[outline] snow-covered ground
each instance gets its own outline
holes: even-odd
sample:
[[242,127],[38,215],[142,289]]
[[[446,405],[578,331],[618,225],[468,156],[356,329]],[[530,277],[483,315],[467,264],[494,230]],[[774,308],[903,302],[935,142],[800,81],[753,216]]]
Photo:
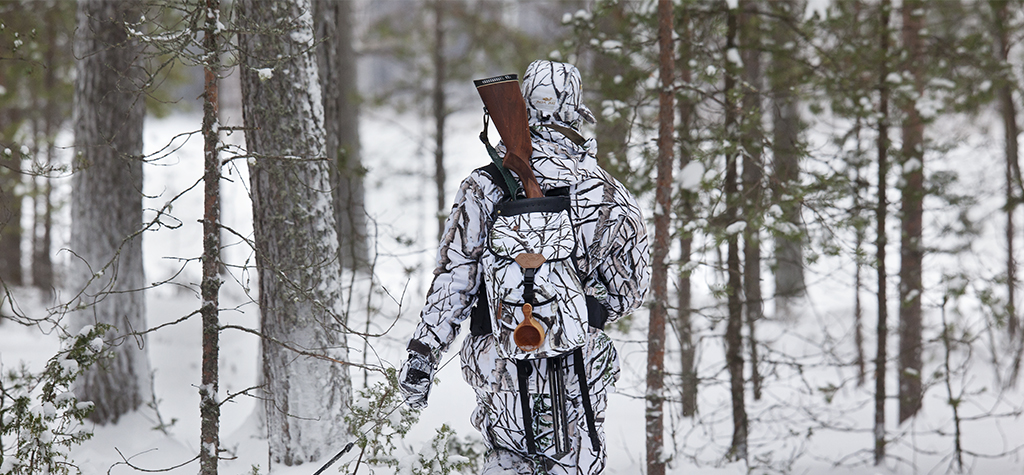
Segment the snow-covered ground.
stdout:
[[[852,266],[849,260],[822,258],[808,275],[813,287],[795,322],[770,319],[759,328],[759,338],[771,348],[761,369],[768,375],[762,400],[747,402],[751,423],[751,464],[760,473],[946,473],[953,452],[952,417],[945,385],[930,386],[921,416],[897,427],[897,400],[889,398],[887,430],[896,441],[889,448],[890,460],[884,468],[871,466],[873,411],[870,355],[868,384],[856,386],[852,362]],[[400,302],[399,306],[378,293],[375,298],[381,309],[369,326],[380,332],[397,320],[391,331],[368,342],[370,350],[363,354],[363,341],[350,341],[354,358],[388,366],[399,365],[430,279],[436,238],[429,123],[411,116],[369,111],[362,122],[364,161],[369,170],[366,202],[376,238],[376,281]],[[200,326],[197,318],[152,333],[148,341],[157,405],[123,417],[117,425],[95,428],[95,437],[71,452],[84,474],[137,474],[129,464],[151,470],[164,469],[193,460],[199,449]],[[702,387],[696,419],[681,419],[677,402],[669,402],[666,423],[670,473],[707,474],[747,473],[747,465],[720,463],[731,436],[730,405],[720,337],[725,324],[712,318],[697,319]],[[960,407],[963,417],[985,416],[964,422],[964,449],[977,455],[965,457],[967,471],[998,474],[1023,472],[1024,421],[1019,417],[1024,391],[1000,392],[987,359],[990,355],[984,338],[976,342],[976,353],[955,379],[954,393],[967,390]],[[179,197],[172,210],[181,227],[165,227],[144,237],[148,281],[173,280],[147,294],[149,326],[173,321],[197,309],[200,272],[196,259],[201,252],[200,225],[202,186]],[[612,332],[624,365],[617,393],[611,396],[607,424],[610,475],[644,472],[644,421],[645,311],[639,311],[628,333]],[[461,436],[479,437],[468,421],[475,402],[452,351],[446,355],[428,406],[398,451],[418,453],[441,424],[448,424]],[[222,407],[221,440],[230,460],[222,461],[221,474],[251,473],[253,465],[268,473],[266,442],[260,438],[253,399],[240,396]],[[146,168],[146,207],[158,208],[202,177],[202,145],[198,135]],[[236,268],[222,291],[222,320],[254,328],[258,324],[252,251],[231,236],[224,259]],[[477,138],[481,123],[479,111],[454,114],[446,147],[449,202],[462,177],[488,160]],[[257,384],[258,343],[252,335],[228,331],[221,336],[221,398]],[[23,360],[38,367],[58,349],[55,335],[6,323],[0,329],[0,361],[6,369]],[[991,143],[993,133],[973,138],[943,158],[944,167],[968,170],[966,187],[999,182],[998,151]],[[223,194],[225,224],[244,236],[252,233],[244,163],[229,167]],[[152,153],[180,132],[199,129],[200,116],[186,114],[146,121],[146,149]],[[706,264],[695,271],[696,306],[709,318],[718,315],[708,291],[718,277]],[[965,303],[945,316],[980,334],[980,310]],[[18,304],[37,313],[47,306],[37,294],[20,288]],[[874,309],[865,307],[866,351],[873,355]],[[294,467],[273,466],[273,474],[312,474],[320,463]],[[934,304],[928,309],[931,339],[939,336],[940,313]],[[925,355],[928,371],[939,368],[945,354],[933,351]],[[971,253],[978,269],[999,254]],[[992,240],[999,226],[986,223],[989,249],[1002,249]],[[195,461],[164,473],[196,473]],[[890,364],[889,395],[896,394],[895,373]],[[669,368],[677,366],[674,342],[668,352]],[[351,373],[357,390],[364,382],[362,371]],[[341,449],[346,441],[331,441],[332,451]],[[222,120],[226,125],[241,122],[239,117]],[[965,352],[959,351],[954,360],[963,361]],[[336,465],[355,457],[351,452]]]

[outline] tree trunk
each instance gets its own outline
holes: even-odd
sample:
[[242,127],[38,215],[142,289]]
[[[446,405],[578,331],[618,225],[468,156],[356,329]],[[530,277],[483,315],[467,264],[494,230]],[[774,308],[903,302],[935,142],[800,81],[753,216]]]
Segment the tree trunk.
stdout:
[[[773,101],[772,113],[774,172],[772,179],[774,195],[777,199],[786,196],[795,197],[794,189],[799,186],[800,152],[798,147],[800,124],[797,98],[793,88],[799,84],[800,73],[792,51],[777,51],[772,58],[770,78]],[[776,262],[775,276],[776,315],[787,317],[793,300],[805,292],[803,256],[803,237],[786,235],[775,237],[775,254]],[[776,48],[782,48],[797,41],[793,25],[797,17],[796,4],[791,0],[773,3],[784,23],[776,26],[773,30]],[[802,230],[801,207],[799,200],[791,198],[780,200],[779,204],[782,210],[782,220]]]
[[[696,366],[696,348],[694,344],[692,317],[692,294],[690,276],[693,237],[692,232],[683,230],[680,237],[681,253],[681,270],[678,277],[678,315],[676,326],[681,352],[681,387],[682,413],[684,417],[693,417],[697,411],[698,378]],[[690,131],[695,113],[694,106],[685,93],[680,98],[678,106],[680,119],[678,133],[680,169],[685,168],[692,160]],[[687,6],[680,7],[682,17],[678,24],[681,28],[679,45],[680,51],[678,57],[689,58],[693,35],[690,23],[690,14]],[[682,221],[688,222],[694,219],[694,204],[696,200],[696,193],[682,188],[680,194]],[[685,88],[692,80],[692,72],[687,62],[683,60],[680,64],[680,79]]]
[[653,304],[651,308],[648,335],[646,407],[645,405],[647,473],[651,475],[664,475],[666,458],[664,454],[664,373],[665,331],[668,307],[668,263],[671,232],[669,228],[672,212],[672,199],[674,152],[673,136],[675,111],[673,86],[675,77],[674,67],[673,22],[672,6],[669,0],[658,0],[658,13],[659,70],[661,85],[659,96],[657,180],[654,224],[655,234],[652,255],[653,260],[652,279]]
[[[614,119],[599,117],[595,126],[595,136],[600,138],[600,146],[598,161],[606,170],[628,187],[635,182],[636,178],[627,158],[628,140],[631,127],[629,114],[625,113]],[[628,102],[632,96],[636,79],[630,77],[628,64],[624,64],[622,56],[599,53],[593,55],[590,73],[583,76],[590,77],[593,84],[597,85],[596,96],[606,100]],[[625,10],[624,2],[609,2],[604,7],[612,10],[596,24],[597,34],[612,38],[624,38],[630,36],[631,25]],[[616,77],[620,80],[617,84]]]
[[[44,181],[35,198],[39,203],[35,208],[35,230],[33,231],[32,262],[31,268],[33,286],[52,293],[54,289],[54,272],[51,254],[52,248],[52,215],[53,211],[52,194],[53,189],[49,171],[54,163],[56,147],[55,142],[56,129],[66,118],[59,116],[57,104],[58,99],[57,88],[56,67],[46,67],[43,74],[44,103],[42,107],[42,134],[36,134],[36,148],[45,146],[46,150],[44,166],[46,170],[45,176],[35,179]],[[50,25],[43,32],[46,44],[44,55],[44,63],[48,65],[56,65],[57,41],[57,25],[59,25],[57,8],[49,8],[45,13],[47,21]]]
[[[69,332],[76,335],[86,324],[107,323],[116,329],[106,337],[109,341],[146,329],[142,251],[142,164],[144,104],[139,69],[133,62],[141,54],[138,42],[127,35],[125,23],[139,21],[134,2],[107,0],[78,3],[75,43],[77,62],[74,108],[75,139],[71,204],[72,221],[70,247],[73,252],[69,290],[74,297]],[[152,383],[144,336],[129,336],[113,349],[114,357],[105,364],[92,367],[76,382],[75,393],[79,399],[93,402],[96,407],[90,418],[100,424],[117,421],[120,416],[152,400]]]
[[21,221],[23,196],[17,192],[22,182],[20,150],[15,147],[10,156],[0,152],[0,282],[4,287],[22,285],[24,281],[21,265],[21,246],[22,228]]
[[[727,237],[728,309],[727,325],[725,337],[726,353],[726,363],[730,377],[730,391],[732,403],[733,434],[728,457],[735,460],[745,460],[747,456],[747,418],[744,399],[744,370],[742,330],[743,325],[742,304],[742,272],[739,251],[738,233],[729,233]],[[724,84],[725,108],[725,127],[730,143],[737,143],[738,110],[736,80],[740,72],[734,63],[726,60],[726,71]],[[730,226],[738,222],[740,198],[738,188],[738,155],[730,151],[726,157],[726,173],[724,186],[726,206],[725,215],[726,223]],[[736,51],[736,41],[738,17],[737,9],[729,9],[728,16],[727,50]]]
[[201,314],[202,318],[202,361],[200,395],[201,434],[200,475],[214,475],[218,474],[219,428],[220,409],[217,396],[219,383],[219,290],[221,285],[220,200],[221,165],[218,150],[220,144],[218,112],[221,40],[217,24],[220,18],[220,0],[206,0],[206,9],[203,48],[209,63],[204,68],[203,118],[202,129],[204,140],[204,198],[202,276],[201,288],[202,298]]
[[888,151],[890,143],[888,138],[889,100],[890,91],[886,81],[889,73],[888,61],[890,40],[889,35],[889,25],[891,9],[890,0],[883,0],[879,6],[879,33],[880,69],[878,79],[879,100],[878,117],[878,141],[877,145],[878,163],[878,182],[876,220],[877,309],[878,313],[876,332],[877,342],[875,364],[875,385],[874,464],[878,466],[884,463],[886,452],[885,417],[887,350],[887,339],[888,335],[886,250],[887,240],[886,220],[888,211],[887,204]]
[[1006,159],[1006,200],[1007,280],[1007,330],[1011,338],[1016,337],[1019,326],[1015,303],[1017,281],[1016,274],[1014,214],[1020,199],[1016,194],[1024,191],[1018,189],[1020,184],[1018,146],[1019,129],[1016,118],[1016,106],[1013,100],[1014,78],[1008,59],[1010,45],[1008,32],[1005,22],[1010,14],[1008,0],[991,0],[990,5],[993,15],[996,59],[1005,72],[1001,74],[997,92],[1004,128],[1004,147]]
[[[855,234],[855,267],[854,290],[854,336],[857,372],[857,386],[862,387],[866,381],[866,360],[864,352],[863,315],[863,306],[861,296],[864,285],[863,273],[864,265],[861,256],[866,254],[864,248],[866,229],[868,222],[864,216],[865,208],[862,190],[868,190],[868,182],[863,176],[863,166],[859,159],[855,166],[854,186],[851,192],[854,201],[853,206]],[[861,157],[863,153],[861,146],[861,119],[857,118],[856,130],[857,157]],[[861,21],[858,16],[857,21]]]
[[[350,391],[347,366],[327,361],[322,355],[344,363],[348,353],[340,337],[343,331],[338,239],[334,219],[330,181],[331,164],[325,157],[325,137],[319,75],[312,51],[314,31],[311,0],[243,0],[238,3],[239,39],[243,109],[247,148],[252,157],[250,169],[263,344],[262,355],[269,456],[271,462],[293,465],[316,460],[328,454],[329,449],[347,437],[344,416]],[[266,30],[263,26],[272,24],[283,30]]]
[[[902,206],[901,210],[902,224],[900,284],[900,307],[899,396],[899,419],[901,423],[918,412],[922,403],[922,307],[921,303],[923,246],[922,241],[922,227],[924,188],[923,159],[923,137],[924,125],[913,98],[908,98],[903,104],[904,121],[902,127],[903,144],[901,154],[903,169]],[[923,25],[923,15],[924,3],[919,0],[905,0],[902,6],[903,27],[902,36],[908,62],[906,70],[912,73],[916,94],[923,92],[924,79],[923,75],[924,53],[919,32]]]
[[742,106],[743,110],[742,145],[744,151],[742,169],[744,213],[748,224],[743,232],[744,250],[744,294],[751,366],[751,378],[754,400],[760,400],[762,380],[758,368],[758,341],[756,337],[756,323],[763,315],[763,302],[761,288],[760,230],[763,213],[763,198],[762,181],[763,177],[761,121],[762,114],[761,91],[761,68],[760,57],[758,5],[748,0],[741,3],[739,23],[740,43],[742,47],[743,83]]
[[445,195],[445,187],[446,177],[444,160],[445,123],[447,118],[446,103],[446,97],[444,88],[447,72],[447,63],[445,54],[444,6],[441,0],[434,0],[434,37],[433,54],[434,78],[432,94],[432,108],[435,126],[435,147],[434,151],[435,179],[437,211],[436,218],[438,226],[437,231],[438,241],[442,240],[445,221],[449,204]]
[[365,170],[362,164],[358,126],[360,110],[357,83],[356,54],[353,45],[354,39],[352,1],[315,0],[315,19],[318,42],[317,55],[324,106],[324,121],[327,157],[333,162],[331,182],[333,190],[335,220],[338,231],[340,256],[344,269],[367,269],[369,261],[364,183]]

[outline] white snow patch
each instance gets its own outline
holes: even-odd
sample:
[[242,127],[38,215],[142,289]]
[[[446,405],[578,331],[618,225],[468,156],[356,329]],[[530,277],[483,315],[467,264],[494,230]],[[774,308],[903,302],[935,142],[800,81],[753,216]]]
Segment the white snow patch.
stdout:
[[817,16],[823,20],[828,18],[828,9],[831,4],[831,0],[809,0],[806,5],[804,13],[804,21],[809,20]]
[[741,232],[745,230],[748,224],[744,221],[739,221],[730,225],[726,229],[726,234],[736,234]]
[[702,162],[696,161],[691,161],[680,171],[678,180],[680,187],[688,191],[695,192],[699,190],[704,175],[706,170]]
[[622,41],[613,40],[606,40],[601,43],[602,48],[607,51],[620,51],[623,45]]
[[912,172],[921,170],[922,166],[922,162],[916,158],[911,158],[904,163],[903,168],[904,172]]
[[271,79],[273,76],[273,68],[261,68],[257,69],[254,69],[261,81],[265,81]]
[[729,48],[727,51],[727,61],[734,64],[738,67],[742,67],[743,63],[739,53],[736,48]]

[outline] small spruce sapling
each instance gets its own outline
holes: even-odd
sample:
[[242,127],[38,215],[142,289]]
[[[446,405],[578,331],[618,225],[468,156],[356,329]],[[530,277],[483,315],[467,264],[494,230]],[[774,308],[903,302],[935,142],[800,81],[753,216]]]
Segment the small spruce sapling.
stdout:
[[81,424],[93,409],[92,402],[79,402],[71,390],[74,380],[91,366],[110,353],[101,339],[110,326],[102,324],[83,328],[77,335],[65,338],[60,351],[49,360],[41,373],[35,374],[23,366],[0,377],[0,475],[25,475],[39,473],[60,474],[81,473],[70,458],[70,448],[91,438],[93,434]]

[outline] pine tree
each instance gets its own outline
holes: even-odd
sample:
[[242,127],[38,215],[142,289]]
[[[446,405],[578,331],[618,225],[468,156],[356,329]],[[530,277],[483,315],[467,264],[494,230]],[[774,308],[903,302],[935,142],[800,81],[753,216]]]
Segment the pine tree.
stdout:
[[920,410],[923,397],[922,374],[922,291],[923,228],[924,172],[924,121],[917,107],[916,100],[924,91],[925,77],[925,53],[920,32],[924,25],[924,3],[916,0],[907,0],[901,7],[903,23],[902,32],[902,46],[906,53],[905,71],[910,74],[913,85],[913,92],[902,100],[901,110],[903,115],[901,161],[904,185],[901,190],[901,241],[899,350],[899,419],[901,423],[914,415]]
[[657,177],[655,205],[652,282],[651,286],[654,300],[651,310],[648,332],[647,362],[646,423],[647,474],[660,475],[665,474],[664,419],[665,331],[669,305],[668,276],[672,198],[674,155],[674,124],[675,112],[673,87],[675,82],[675,50],[673,38],[673,8],[669,0],[658,0],[658,14],[659,76],[661,85],[659,96]]
[[[697,201],[697,192],[680,185],[678,201],[678,214],[681,218],[680,229],[681,268],[678,275],[678,314],[675,324],[680,348],[682,413],[684,417],[693,417],[697,411],[697,396],[699,389],[699,382],[696,365],[696,346],[694,340],[692,301],[692,285],[690,279],[693,261],[693,229],[687,226],[695,219],[694,207]],[[696,121],[696,102],[691,97],[693,74],[689,61],[680,61],[678,65],[680,72],[679,77],[684,90],[679,96],[678,104],[680,123],[678,129],[679,157],[680,171],[685,170],[694,160],[695,141],[691,129]],[[691,58],[691,46],[694,38],[690,7],[685,5],[677,9],[681,17],[677,22],[679,33],[679,58]]]
[[353,44],[354,34],[353,1],[314,0],[317,42],[317,56],[324,107],[324,120],[327,156],[332,160],[332,186],[334,199],[335,221],[337,225],[342,267],[352,269],[365,269],[369,264],[367,223],[364,199],[365,191],[363,180],[365,169],[362,163],[358,126],[360,117],[360,98],[357,85],[356,53]]
[[[748,453],[747,441],[748,425],[745,401],[745,385],[742,329],[743,325],[742,304],[743,287],[738,232],[731,232],[740,219],[739,170],[739,151],[733,150],[727,153],[724,189],[725,211],[724,218],[727,224],[727,290],[728,296],[725,340],[726,350],[726,364],[730,379],[730,395],[732,403],[733,432],[728,457],[734,460],[746,460]],[[739,143],[739,99],[741,95],[738,90],[737,79],[740,75],[738,60],[737,37],[739,26],[739,12],[731,7],[727,14],[727,23],[724,90],[724,126],[729,142],[733,144]]]
[[106,0],[79,3],[75,41],[77,64],[74,107],[75,149],[72,201],[72,221],[70,249],[74,252],[69,289],[75,297],[69,328],[71,335],[90,325],[100,323],[111,324],[116,330],[114,358],[105,364],[93,367],[78,380],[75,391],[80,400],[93,401],[96,408],[89,418],[100,424],[117,422],[119,417],[151,399],[152,383],[144,335],[131,335],[146,329],[141,235],[142,223],[142,127],[145,110],[140,87],[141,70],[135,62],[140,54],[140,44],[128,35],[126,24],[138,22],[139,14],[132,2]]
[[[801,69],[795,57],[797,37],[796,28],[798,11],[796,1],[786,0],[768,3],[776,20],[772,29],[774,47],[768,75],[771,87],[773,136],[772,141],[773,169],[772,192],[782,211],[782,220],[797,230],[802,229],[800,200],[783,198],[797,195],[794,189],[799,186],[800,162],[801,152],[799,144],[800,140],[801,123],[796,92],[801,76]],[[775,239],[775,254],[776,266],[774,276],[777,314],[784,316],[793,300],[805,291],[803,252],[804,240],[801,232],[779,234]]]
[[221,0],[206,0],[204,8],[196,8],[205,18],[202,44],[207,62],[204,66],[203,118],[202,129],[204,144],[204,198],[202,276],[201,288],[202,304],[200,311],[202,318],[202,361],[200,397],[201,432],[200,475],[217,475],[220,445],[220,404],[218,400],[219,376],[219,293],[221,282],[220,198],[221,164],[219,152],[221,146],[218,114],[220,77],[222,72],[221,57],[223,41],[219,26],[221,11]]
[[271,462],[294,465],[315,460],[327,455],[328,448],[346,438],[344,416],[351,387],[347,383],[347,350],[340,339],[344,329],[341,311],[339,248],[331,196],[330,165],[325,157],[325,134],[323,126],[323,104],[319,99],[320,79],[313,51],[314,35],[313,5],[310,0],[244,0],[237,4],[243,106],[252,193],[257,266],[259,277],[265,410]]

